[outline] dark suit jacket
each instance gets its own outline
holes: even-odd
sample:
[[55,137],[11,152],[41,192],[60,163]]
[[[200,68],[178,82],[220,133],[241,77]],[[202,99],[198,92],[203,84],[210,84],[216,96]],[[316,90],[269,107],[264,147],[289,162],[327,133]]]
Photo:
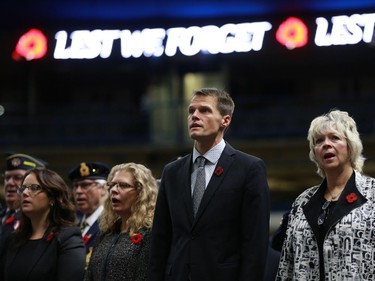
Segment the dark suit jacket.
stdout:
[[[92,249],[93,245],[94,246],[96,239],[99,235],[99,222],[97,219],[92,226],[89,229],[85,235],[84,238],[86,249],[86,253],[88,253],[90,252],[90,248]],[[87,236],[87,240],[86,238]]]
[[[19,270],[21,270],[24,277],[21,281],[75,281],[82,281],[84,276],[85,264],[85,249],[80,230],[78,227],[69,227],[61,229],[60,233],[55,235],[49,240],[43,237],[43,241],[40,241],[36,250],[24,256],[28,262],[19,266]],[[11,239],[10,235],[7,245],[4,249],[0,265],[1,281],[7,281],[10,267],[15,269],[14,260],[19,250],[12,247]]]
[[18,210],[17,213],[16,211],[12,216],[10,216],[14,218],[10,221],[9,222],[5,221],[0,227],[0,255],[1,255],[3,247],[5,246],[6,241],[12,232],[18,227],[20,218],[20,214]]
[[216,166],[223,169],[223,173],[213,174],[202,199],[196,218],[194,220],[191,193],[192,154],[168,164],[164,169],[159,191],[153,226],[152,248],[150,258],[149,281],[156,281],[166,280],[175,281],[184,281],[188,280],[199,281],[258,281],[263,279],[266,261],[269,237],[269,193],[264,162],[260,159],[246,154],[234,149],[227,144]]
[[[86,253],[89,254],[90,253],[90,249],[91,247],[91,251],[95,243],[96,238],[99,236],[99,230],[100,232],[99,225],[99,220],[97,219],[94,223],[89,229],[85,235],[83,236],[85,244],[86,249]],[[77,211],[77,219],[78,221],[77,226],[80,226],[84,216],[83,212]]]

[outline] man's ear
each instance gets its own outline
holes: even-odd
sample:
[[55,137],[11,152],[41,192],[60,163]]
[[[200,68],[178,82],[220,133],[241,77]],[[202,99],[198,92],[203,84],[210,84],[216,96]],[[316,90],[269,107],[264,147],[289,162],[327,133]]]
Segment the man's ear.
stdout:
[[222,120],[222,122],[221,127],[223,128],[227,128],[229,125],[231,121],[231,116],[229,115],[225,115]]

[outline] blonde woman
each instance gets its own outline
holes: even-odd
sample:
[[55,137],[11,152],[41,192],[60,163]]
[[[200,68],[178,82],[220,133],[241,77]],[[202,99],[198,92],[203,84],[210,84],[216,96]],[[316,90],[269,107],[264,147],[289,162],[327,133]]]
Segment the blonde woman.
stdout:
[[108,176],[107,185],[109,196],[104,204],[104,210],[100,219],[100,235],[95,244],[85,276],[85,281],[94,280],[100,280],[113,281],[125,280],[140,281],[147,280],[147,275],[150,246],[151,232],[154,211],[157,195],[157,183],[150,170],[142,164],[130,163],[116,165],[112,168]]
[[308,135],[310,160],[315,163],[318,174],[323,178],[321,183],[307,189],[298,196],[290,213],[276,280],[307,280],[312,281],[341,280],[374,280],[375,264],[374,255],[375,237],[374,233],[375,219],[375,178],[364,175],[362,171],[365,159],[362,154],[363,146],[354,120],[346,111],[332,110],[326,114],[316,117],[311,123]]

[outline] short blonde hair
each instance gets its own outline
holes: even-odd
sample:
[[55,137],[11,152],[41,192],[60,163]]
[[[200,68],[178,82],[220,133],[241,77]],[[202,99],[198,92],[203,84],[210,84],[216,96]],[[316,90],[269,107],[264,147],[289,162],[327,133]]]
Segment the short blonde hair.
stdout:
[[349,116],[347,112],[334,109],[323,115],[316,117],[311,123],[308,133],[307,139],[309,142],[309,146],[310,150],[309,155],[310,160],[316,164],[317,168],[317,174],[323,177],[325,176],[324,172],[319,166],[315,156],[314,149],[316,142],[317,137],[328,131],[337,130],[346,140],[348,144],[348,148],[350,155],[350,159],[352,167],[361,173],[363,168],[365,159],[362,153],[363,149],[363,145],[358,132],[357,129],[356,123],[353,118]]

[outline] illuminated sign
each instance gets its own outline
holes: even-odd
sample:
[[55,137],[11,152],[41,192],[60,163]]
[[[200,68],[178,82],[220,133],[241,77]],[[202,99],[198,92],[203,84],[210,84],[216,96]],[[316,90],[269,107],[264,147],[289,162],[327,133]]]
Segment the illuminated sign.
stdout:
[[[295,17],[289,17],[275,29],[275,34],[270,37],[273,28],[272,23],[265,21],[235,24],[231,23],[220,26],[213,25],[182,27],[175,27],[167,29],[159,28],[148,28],[141,30],[116,29],[108,30],[97,29],[93,30],[76,30],[70,33],[64,30],[58,31],[55,35],[56,42],[53,55],[54,59],[91,59],[100,58],[105,59],[113,55],[113,49],[120,50],[120,54],[123,58],[156,57],[164,56],[172,57],[178,54],[186,56],[193,56],[199,54],[227,54],[240,52],[261,51],[264,46],[266,36],[275,40],[283,46],[290,50],[297,48],[302,48],[308,45],[309,34],[314,34],[314,40],[309,42],[317,47],[323,47],[339,45],[353,45],[361,42],[372,43],[374,35],[375,13],[355,14],[350,16],[340,15],[329,18],[319,17],[315,19],[315,32],[313,28],[309,29],[302,19]],[[32,30],[21,37],[17,45],[14,58],[24,57],[28,60],[42,58],[47,50],[47,42],[41,31]]]
[[159,57],[164,54],[168,56],[174,56],[179,51],[186,56],[192,56],[201,52],[211,54],[241,52],[258,51],[262,48],[265,32],[271,29],[271,24],[267,22],[255,22],[253,23],[227,24],[220,27],[210,25],[201,27],[193,26],[186,28],[181,27],[171,28],[167,30],[159,28],[131,32],[130,30],[81,30],[75,31],[70,34],[70,45],[68,45],[68,35],[66,31],[60,31],[56,33],[56,47],[54,53],[54,58],[59,59],[92,59],[97,57],[108,58],[112,52],[113,45],[116,41],[120,41],[121,50],[121,54],[124,58],[145,56],[148,57],[152,56]]
[[346,15],[332,17],[331,21],[332,23],[331,28],[328,20],[322,17],[316,19],[317,28],[315,38],[315,44],[318,46],[345,45],[350,45],[357,44],[362,41],[366,43],[371,43],[373,39],[375,18],[375,14],[373,13],[371,14],[361,14],[363,15],[356,14],[349,16],[344,16]]

